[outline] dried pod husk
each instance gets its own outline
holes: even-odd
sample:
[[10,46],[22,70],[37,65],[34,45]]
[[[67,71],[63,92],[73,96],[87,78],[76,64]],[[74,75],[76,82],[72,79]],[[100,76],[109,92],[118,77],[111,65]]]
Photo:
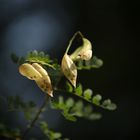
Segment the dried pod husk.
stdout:
[[92,56],[92,47],[91,43],[88,39],[84,38],[83,39],[83,45],[76,49],[70,56],[71,59],[76,61],[80,59],[81,60],[90,60]]
[[31,80],[37,80],[41,78],[42,78],[42,76],[32,65],[28,63],[25,63],[19,66],[19,73],[24,76]]
[[61,66],[62,71],[66,77],[71,83],[74,87],[76,87],[77,73],[77,69],[75,64],[69,56],[68,54],[65,54],[62,59]]
[[28,63],[26,63],[22,64],[19,68],[19,70],[20,74],[28,78],[28,79],[33,80],[37,83],[38,87],[44,92],[48,94],[52,97],[53,97],[53,91],[51,81],[49,76],[46,70],[41,66],[37,63],[33,63],[32,65]]
[[37,63],[33,63],[32,65],[42,76],[43,77],[37,80],[35,80],[37,84],[43,92],[47,93],[48,94],[52,97],[53,97],[53,91],[51,81],[49,76],[46,70],[41,66]]

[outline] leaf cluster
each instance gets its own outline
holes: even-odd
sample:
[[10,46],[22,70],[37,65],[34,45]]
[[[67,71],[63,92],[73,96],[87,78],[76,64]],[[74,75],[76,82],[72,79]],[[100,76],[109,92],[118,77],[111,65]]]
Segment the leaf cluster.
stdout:
[[79,97],[84,100],[85,100],[90,103],[97,106],[102,108],[105,109],[113,111],[114,110],[117,108],[116,104],[114,103],[109,99],[107,99],[103,100],[101,95],[99,94],[95,94],[94,96],[92,89],[89,89],[83,90],[83,88],[81,84],[77,84],[79,85],[75,88],[77,89],[73,89],[73,88],[67,81],[66,86],[66,88],[68,92],[73,94]]
[[76,101],[72,98],[70,97],[65,100],[63,96],[59,96],[58,100],[53,102],[52,103],[52,107],[53,109],[57,109],[62,110],[62,113],[65,118],[70,121],[76,121],[77,119],[77,117],[84,118],[91,120],[96,120],[101,118],[101,114],[99,113],[93,112],[93,109],[91,105],[84,105],[83,101],[81,100]]
[[57,61],[57,59],[52,60],[48,54],[46,54],[42,51],[38,52],[40,51],[35,50],[33,51],[28,52],[28,54],[24,57],[18,57],[17,55],[13,54],[11,56],[11,60],[12,58],[13,62],[19,64],[19,65],[26,62],[33,63],[38,63],[42,65],[53,69],[57,69],[61,67],[60,66]]
[[77,64],[77,69],[80,70],[84,70],[82,69],[89,70],[93,68],[99,68],[103,65],[103,61],[97,57],[95,56],[93,56],[90,60],[86,61],[85,60],[81,60],[77,61],[76,66]]
[[28,62],[33,63],[38,63],[45,66],[50,67],[54,69],[56,69],[58,66],[59,68],[59,66],[56,59],[54,60],[50,59],[50,56],[49,55],[44,53],[45,52],[40,51],[42,52],[39,52],[35,50],[34,51],[30,51],[27,55],[25,60]]
[[49,138],[49,140],[70,140],[67,138],[62,139],[64,138],[62,138],[62,134],[59,132],[54,132],[54,131],[49,129],[48,125],[45,121],[41,121],[39,125],[39,126],[44,134]]
[[24,114],[24,116],[29,122],[32,118],[34,113],[36,112],[37,108],[36,104],[32,101],[24,102],[22,98],[20,96],[16,95],[17,96],[8,96],[6,100],[7,100],[8,109],[7,112],[16,111],[22,111]]
[[1,135],[7,138],[12,138],[13,139],[21,137],[20,136],[20,129],[16,128],[11,128],[13,129],[8,128],[4,123],[0,122],[0,137]]

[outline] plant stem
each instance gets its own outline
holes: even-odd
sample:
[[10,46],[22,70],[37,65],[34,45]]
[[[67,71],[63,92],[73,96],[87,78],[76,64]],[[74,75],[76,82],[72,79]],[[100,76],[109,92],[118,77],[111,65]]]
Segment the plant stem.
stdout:
[[85,98],[84,97],[83,95],[79,95],[75,93],[77,92],[69,92],[65,90],[61,89],[59,89],[55,88],[54,91],[59,92],[69,93],[74,95],[88,102],[89,103],[90,103],[98,107],[105,109],[108,109],[106,108],[102,105],[99,105],[92,102],[93,101]]
[[79,34],[82,38],[83,37],[82,33],[79,31],[77,31],[70,40],[67,48],[65,54],[67,54],[72,44],[72,43],[77,35]]
[[24,132],[21,138],[21,140],[25,140],[24,139],[26,135],[34,126],[36,122],[39,118],[40,114],[43,112],[44,108],[45,107],[47,102],[49,98],[49,96],[45,96],[45,98],[42,104],[39,109],[34,118]]

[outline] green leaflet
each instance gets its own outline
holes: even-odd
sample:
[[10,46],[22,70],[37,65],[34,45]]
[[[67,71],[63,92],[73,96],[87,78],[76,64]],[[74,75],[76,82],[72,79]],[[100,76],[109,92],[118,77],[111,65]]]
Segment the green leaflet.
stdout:
[[80,97],[82,95],[83,89],[81,84],[78,84],[75,90],[76,94],[78,94]]
[[93,94],[91,89],[86,89],[83,94],[85,99],[88,100],[90,100],[92,96],[92,94]]
[[116,104],[112,103],[110,99],[107,99],[103,101],[102,106],[103,108],[107,108],[109,110],[115,110],[117,108]]
[[26,61],[32,63],[38,63],[52,68],[55,69],[55,67],[59,66],[58,65],[55,61],[51,60],[49,55],[47,55],[43,52],[39,52],[35,50],[30,52],[29,52],[26,57],[25,60]]
[[70,90],[71,88],[71,90],[67,92],[70,92],[72,94],[73,94],[79,97],[84,100],[85,100],[90,103],[94,105],[102,108],[105,109],[112,111],[116,109],[117,107],[115,103],[111,103],[113,102],[109,99],[107,99],[103,100],[101,95],[99,94],[94,94],[92,90],[93,89],[89,89],[83,90],[82,84],[78,84],[78,85],[74,90],[70,84],[66,83],[66,87],[68,84]]
[[53,102],[52,103],[52,107],[53,109],[57,109],[61,110],[63,115],[67,120],[72,121],[76,121],[77,119],[77,117],[85,118],[91,120],[96,120],[101,118],[101,114],[93,111],[93,109],[91,105],[84,105],[83,101],[81,100],[76,101],[72,98],[69,98],[65,100],[62,96],[59,96],[58,100]]
[[7,127],[9,126],[5,126],[7,125],[2,122],[0,122],[0,136],[3,136],[7,138],[8,139],[13,139],[17,138],[17,140],[20,136],[20,129],[16,128],[11,128],[13,129],[9,128]]
[[73,92],[73,86],[70,86],[72,85],[68,82],[66,82],[66,91],[71,92]]
[[29,101],[27,102],[23,101],[23,100],[20,96],[16,95],[15,97],[13,96],[8,96],[6,100],[7,102],[8,108],[7,112],[16,111],[23,111],[25,119],[28,121],[29,121],[31,120],[33,116],[36,111],[36,105],[33,101]]
[[43,51],[37,52],[39,51],[36,50],[28,52],[28,54],[24,57],[19,57],[15,54],[11,54],[11,58],[13,62],[20,65],[26,62],[33,63],[38,63],[44,66],[49,67],[53,69],[57,69],[61,67],[60,66],[55,58],[53,61],[47,53],[46,55]]
[[20,65],[24,63],[25,62],[25,58],[23,57],[18,57],[16,54],[12,53],[11,56],[12,61],[17,64]]
[[48,125],[45,121],[41,121],[39,124],[39,126],[43,132],[46,136],[47,138],[48,136],[49,140],[70,140],[67,138],[62,138],[62,134],[60,132],[56,132],[52,130],[49,129]]
[[92,98],[92,102],[97,105],[100,105],[100,101],[102,100],[102,96],[98,94],[96,95]]

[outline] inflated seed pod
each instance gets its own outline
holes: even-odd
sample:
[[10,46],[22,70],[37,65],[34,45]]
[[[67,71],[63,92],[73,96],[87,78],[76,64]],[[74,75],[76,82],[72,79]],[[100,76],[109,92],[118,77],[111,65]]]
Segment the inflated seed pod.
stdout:
[[37,84],[40,89],[44,92],[48,94],[52,97],[53,97],[53,93],[51,81],[49,76],[46,70],[41,66],[37,63],[33,63],[32,65],[28,63],[26,63],[22,64],[19,68],[19,70],[20,74],[26,77],[31,80],[34,80]]
[[28,63],[25,63],[19,66],[19,73],[24,76],[31,80],[37,80],[41,78],[42,78],[42,76],[32,65]]
[[49,76],[46,70],[41,66],[37,63],[33,63],[32,65],[42,76],[43,77],[37,80],[35,80],[35,81],[42,91],[48,94],[52,97],[53,97],[53,91],[51,81]]
[[77,70],[76,66],[72,60],[69,56],[70,55],[65,54],[62,59],[61,66],[62,71],[66,77],[71,83],[75,88],[76,86],[77,74]]
[[78,59],[85,60],[90,60],[92,56],[92,47],[91,43],[88,39],[84,38],[83,39],[83,45],[76,49],[70,56],[71,59],[76,60],[80,60]]

